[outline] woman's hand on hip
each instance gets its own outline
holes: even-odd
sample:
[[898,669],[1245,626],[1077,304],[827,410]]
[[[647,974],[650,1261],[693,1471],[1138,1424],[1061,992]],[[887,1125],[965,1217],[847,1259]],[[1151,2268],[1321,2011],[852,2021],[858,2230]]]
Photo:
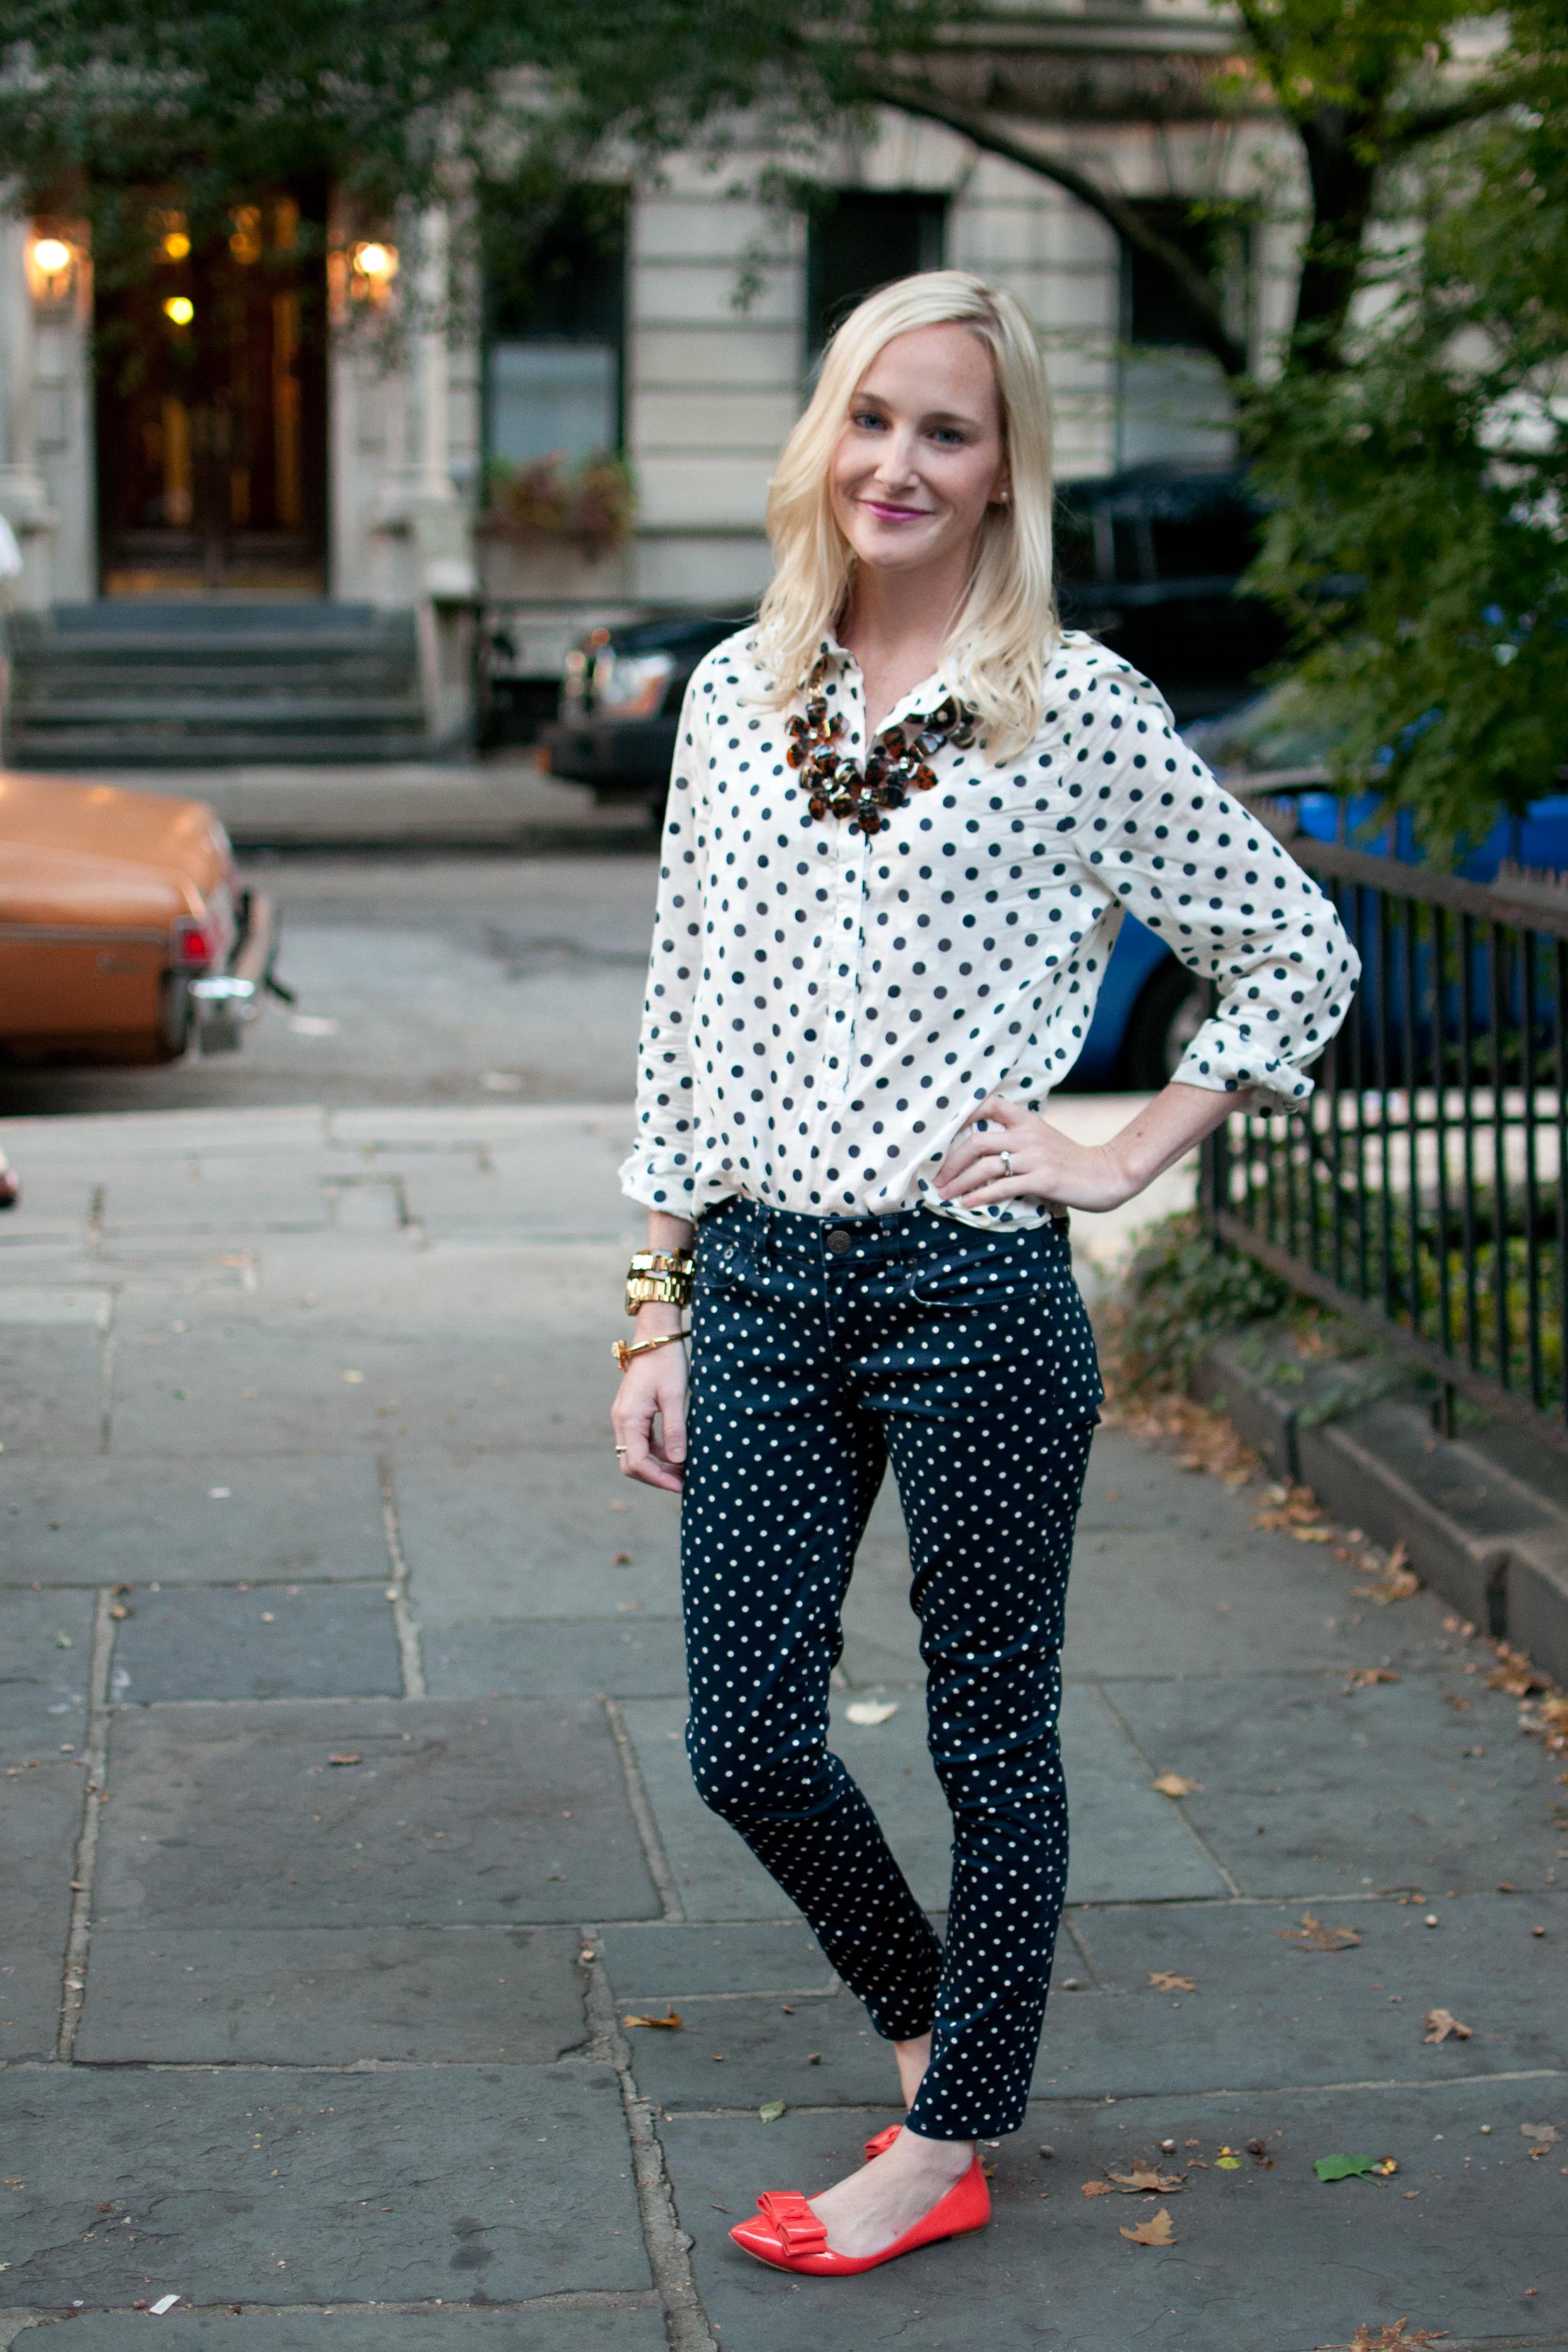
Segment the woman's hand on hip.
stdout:
[[935,1181],[940,1198],[971,1209],[1017,1199],[1099,1212],[1119,1206],[1142,1188],[1121,1164],[1114,1142],[1092,1146],[1079,1144],[1036,1113],[997,1096],[984,1101],[950,1147]]
[[[685,1341],[676,1340],[634,1358],[623,1374],[611,1413],[621,1474],[677,1494],[681,1493],[686,1449],[686,1409],[689,1376]],[[638,1337],[652,1337],[652,1332],[643,1328],[639,1318]]]
[[941,1199],[973,1208],[1020,1198],[1089,1211],[1111,1210],[1132,1199],[1234,1112],[1247,1109],[1251,1090],[1226,1091],[1173,1081],[1142,1107],[1114,1138],[1096,1146],[1078,1143],[1034,1112],[994,1094],[980,1105],[950,1147],[935,1181]]

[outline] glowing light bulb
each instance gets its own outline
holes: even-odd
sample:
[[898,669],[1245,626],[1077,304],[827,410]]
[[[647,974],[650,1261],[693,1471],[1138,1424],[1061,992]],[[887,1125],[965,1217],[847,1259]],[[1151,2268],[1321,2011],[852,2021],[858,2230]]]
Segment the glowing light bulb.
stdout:
[[389,278],[396,273],[397,260],[395,250],[382,243],[374,241],[356,246],[353,255],[353,267],[358,273],[371,279]]
[[169,261],[179,262],[187,257],[191,250],[191,239],[184,230],[175,230],[165,235],[162,242],[162,249],[164,256]]
[[58,275],[69,268],[72,260],[71,248],[60,238],[46,236],[37,240],[33,248],[34,260],[39,270],[48,276]]
[[190,324],[195,317],[195,303],[186,296],[174,296],[165,299],[163,305],[163,312],[174,325],[183,327]]

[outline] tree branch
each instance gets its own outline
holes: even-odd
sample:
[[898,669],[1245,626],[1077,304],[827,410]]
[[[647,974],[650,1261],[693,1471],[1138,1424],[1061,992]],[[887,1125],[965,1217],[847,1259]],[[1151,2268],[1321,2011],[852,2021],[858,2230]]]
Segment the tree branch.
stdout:
[[1125,243],[1148,257],[1165,272],[1192,309],[1194,330],[1228,378],[1239,378],[1249,371],[1247,351],[1226,329],[1220,302],[1211,281],[1181,250],[1152,227],[1133,205],[1065,158],[1007,132],[987,112],[948,100],[923,85],[874,76],[868,83],[868,95],[904,112],[938,123],[970,140],[974,145],[1055,183],[1095,212]]
[[1391,116],[1384,135],[1384,160],[1391,160],[1404,154],[1417,144],[1517,103],[1526,102],[1540,94],[1534,77],[1521,77],[1514,80],[1482,83],[1447,101]]

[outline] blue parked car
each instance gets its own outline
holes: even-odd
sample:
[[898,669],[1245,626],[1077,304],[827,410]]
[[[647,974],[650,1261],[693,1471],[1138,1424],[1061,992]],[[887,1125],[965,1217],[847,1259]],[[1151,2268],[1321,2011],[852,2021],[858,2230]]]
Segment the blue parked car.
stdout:
[[[1300,831],[1321,840],[1347,840],[1373,854],[1419,863],[1413,818],[1402,812],[1392,827],[1378,824],[1380,802],[1374,792],[1342,799],[1325,788],[1327,737],[1295,719],[1285,698],[1274,693],[1259,696],[1226,717],[1184,727],[1183,737],[1210,764],[1235,779],[1240,772],[1258,792],[1294,798]],[[1112,954],[1083,1052],[1068,1085],[1072,1091],[1156,1091],[1171,1076],[1205,1014],[1204,986],[1143,924],[1127,917]],[[1457,870],[1466,879],[1490,882],[1504,861],[1552,873],[1568,871],[1568,794],[1536,801],[1523,817],[1501,819]]]

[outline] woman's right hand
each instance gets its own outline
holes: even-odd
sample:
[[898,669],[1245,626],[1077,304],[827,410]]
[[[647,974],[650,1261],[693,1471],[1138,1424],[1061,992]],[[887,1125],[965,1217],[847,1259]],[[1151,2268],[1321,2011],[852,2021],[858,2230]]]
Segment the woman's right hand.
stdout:
[[[677,1494],[681,1493],[686,1449],[686,1409],[689,1374],[685,1342],[674,1341],[634,1358],[623,1375],[611,1412],[621,1474]],[[637,1336],[639,1339],[656,1337],[659,1330],[679,1328],[668,1308],[647,1307],[637,1318]]]

